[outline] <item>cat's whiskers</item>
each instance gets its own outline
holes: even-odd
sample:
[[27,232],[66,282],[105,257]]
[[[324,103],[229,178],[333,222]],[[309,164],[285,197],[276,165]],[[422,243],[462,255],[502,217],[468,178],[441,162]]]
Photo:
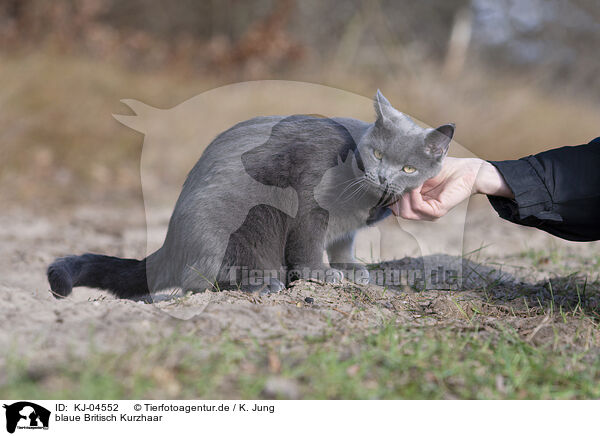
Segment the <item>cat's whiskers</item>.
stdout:
[[340,183],[333,186],[340,186],[346,184],[348,184],[336,198],[336,200],[340,199],[344,194],[346,191],[350,189],[363,179],[361,177],[357,177]]
[[384,197],[382,203],[381,201],[381,206],[384,207],[388,207],[397,201],[402,197],[398,194],[396,190],[392,189],[390,193]]
[[340,202],[343,203],[347,203],[351,201],[357,194],[358,193],[362,190],[362,186],[358,186],[344,198],[340,199]]
[[367,187],[366,184],[360,184],[345,201],[347,202],[351,200],[355,200],[357,201],[362,198],[367,191]]
[[368,191],[366,185],[362,185],[363,188],[361,192],[360,191],[360,195],[356,198],[356,202],[360,201]]
[[336,200],[343,200],[343,197],[346,192],[350,189],[354,188],[358,185],[360,187],[362,186],[361,182],[363,181],[362,177],[352,180],[352,182],[337,196]]
[[387,207],[400,199],[401,195],[398,194],[398,190],[395,185],[386,185],[382,188],[379,184],[379,186],[383,191],[375,207]]
[[363,179],[363,176],[358,176],[342,182],[331,186],[334,187],[343,186],[341,185],[352,183]]

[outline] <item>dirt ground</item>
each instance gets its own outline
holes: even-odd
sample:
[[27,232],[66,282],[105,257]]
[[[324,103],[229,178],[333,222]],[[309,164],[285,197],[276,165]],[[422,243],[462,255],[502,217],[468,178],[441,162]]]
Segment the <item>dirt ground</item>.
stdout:
[[[260,342],[275,337],[299,337],[317,336],[332,327],[343,332],[370,329],[390,322],[417,327],[427,325],[471,325],[475,314],[479,326],[493,325],[501,320],[534,342],[543,342],[559,328],[566,342],[594,341],[597,334],[591,316],[560,323],[546,317],[549,304],[560,304],[572,309],[579,302],[591,314],[598,303],[590,293],[584,302],[575,287],[594,280],[600,259],[598,243],[578,244],[560,241],[541,232],[502,222],[483,200],[469,206],[463,239],[465,256],[462,265],[462,285],[456,290],[430,289],[404,284],[397,286],[358,286],[350,283],[323,286],[317,283],[299,282],[279,294],[263,296],[233,292],[208,292],[184,296],[159,295],[154,302],[116,300],[103,291],[77,288],[69,298],[59,301],[50,295],[44,269],[57,256],[88,251],[127,257],[141,257],[145,253],[147,228],[143,209],[139,203],[130,208],[98,205],[67,209],[58,214],[41,215],[26,209],[11,209],[0,216],[0,322],[3,327],[0,333],[1,366],[9,359],[25,359],[33,366],[54,366],[74,356],[85,357],[90,351],[92,341],[94,351],[124,352],[131,347],[154,343],[168,337],[176,330],[213,340],[226,333],[230,338],[253,338]],[[383,264],[371,264],[371,269],[389,266],[423,268],[422,260],[409,251],[407,231],[419,224],[390,220],[377,229],[364,232],[358,245],[358,256],[370,261],[386,260]],[[443,229],[458,227],[444,218],[430,234],[433,241],[448,240],[450,245],[457,243],[457,236]],[[457,257],[427,255],[433,264],[456,263]],[[165,228],[169,215],[166,211],[156,222],[148,222],[148,228]],[[385,236],[377,255],[373,255],[373,239],[377,243],[378,231]],[[384,252],[383,243],[397,251]],[[587,335],[572,335],[583,328]]]

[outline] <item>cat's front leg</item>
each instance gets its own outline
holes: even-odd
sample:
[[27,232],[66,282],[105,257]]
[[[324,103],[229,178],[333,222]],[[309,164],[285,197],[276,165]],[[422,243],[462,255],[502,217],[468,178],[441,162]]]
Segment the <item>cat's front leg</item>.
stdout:
[[303,213],[298,213],[292,224],[286,240],[285,258],[288,269],[287,283],[300,279],[312,279],[330,283],[340,283],[344,277],[342,272],[325,264],[323,260],[323,255],[329,215],[327,211],[319,207],[315,207]]
[[327,246],[327,253],[331,267],[342,271],[347,279],[358,284],[369,284],[369,273],[366,267],[355,258],[354,253],[354,248],[355,232],[352,232],[339,239],[332,242]]

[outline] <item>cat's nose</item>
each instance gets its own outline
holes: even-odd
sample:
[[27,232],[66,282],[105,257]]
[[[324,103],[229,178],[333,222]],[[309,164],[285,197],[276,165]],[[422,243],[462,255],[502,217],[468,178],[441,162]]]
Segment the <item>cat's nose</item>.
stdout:
[[380,174],[379,176],[378,174],[379,181],[381,185],[386,184],[387,179],[386,178],[386,177]]

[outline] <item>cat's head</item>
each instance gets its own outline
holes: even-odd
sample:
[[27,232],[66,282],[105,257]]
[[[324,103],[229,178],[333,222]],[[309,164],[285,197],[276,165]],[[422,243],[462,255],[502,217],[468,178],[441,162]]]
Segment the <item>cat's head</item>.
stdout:
[[371,190],[381,193],[380,205],[388,205],[395,201],[405,192],[419,186],[428,179],[435,176],[441,169],[442,162],[447,153],[450,142],[454,133],[454,124],[446,124],[434,129],[421,127],[416,124],[406,115],[395,109],[379,90],[373,100],[377,119],[361,139],[358,145],[358,149],[364,169],[364,180]]

